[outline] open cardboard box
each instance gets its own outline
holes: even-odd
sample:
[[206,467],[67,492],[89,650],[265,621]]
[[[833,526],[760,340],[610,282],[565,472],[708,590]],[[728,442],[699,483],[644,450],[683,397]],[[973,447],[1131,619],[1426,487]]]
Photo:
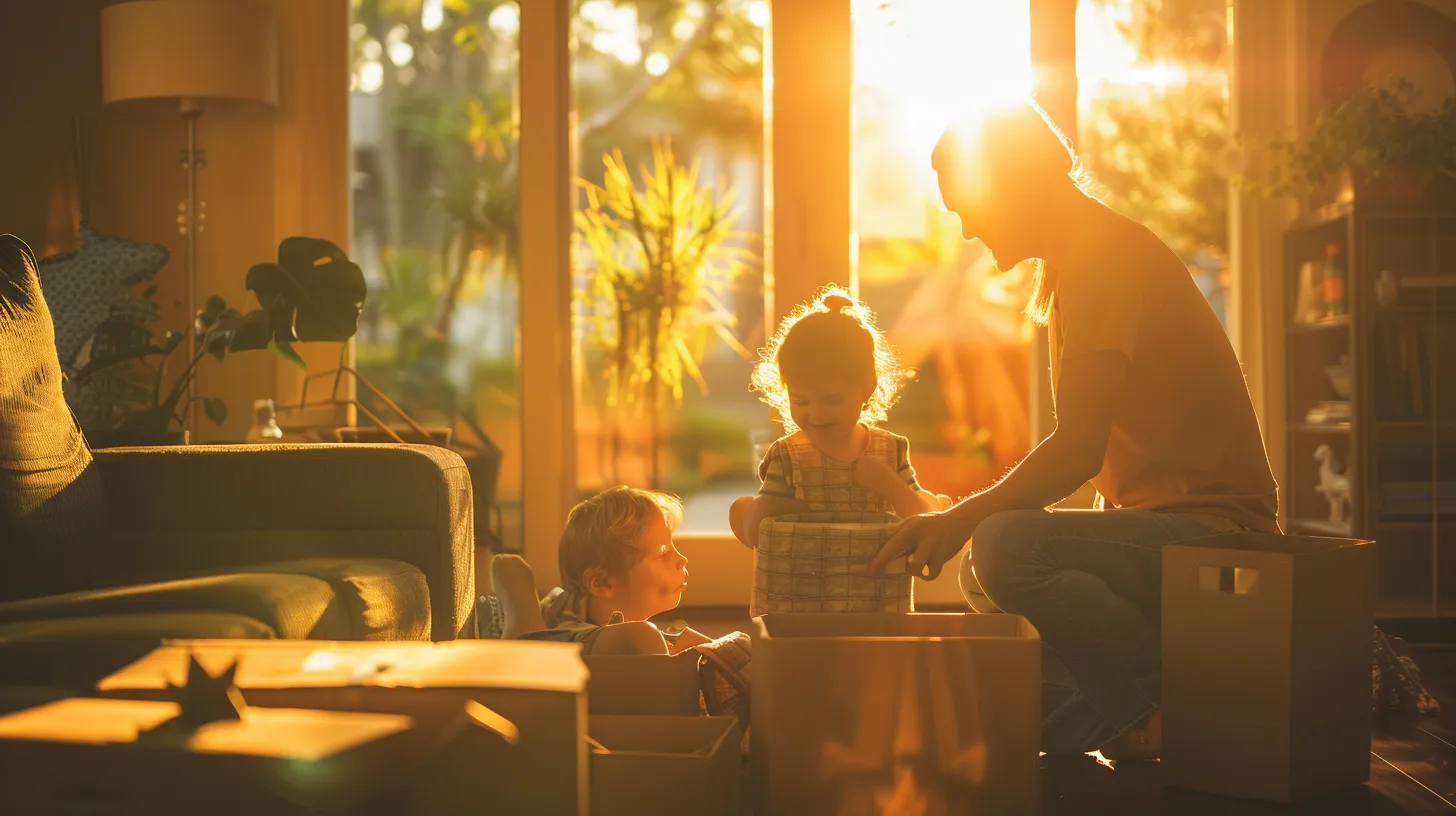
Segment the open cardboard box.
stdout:
[[170,699],[169,686],[184,683],[191,654],[213,675],[237,659],[236,685],[249,705],[405,714],[434,723],[447,723],[461,716],[467,701],[474,701],[505,720],[520,733],[516,744],[504,745],[483,729],[465,730],[453,750],[442,752],[442,763],[432,769],[434,782],[421,791],[444,801],[468,801],[477,795],[508,813],[585,813],[588,806],[586,732],[586,670],[575,644],[498,640],[464,640],[438,643],[229,640],[175,640],[98,683],[103,696],[158,700]]
[[401,715],[253,708],[242,719],[210,723],[192,731],[175,727],[180,708],[172,702],[71,698],[0,716],[0,783],[8,813],[141,813],[290,814],[345,810],[353,812],[389,794],[416,761],[427,757],[442,735],[418,732],[414,718]]
[[594,816],[636,816],[640,814],[698,816],[741,816],[740,795],[742,776],[742,728],[735,717],[621,716],[590,716],[588,728],[594,744],[591,759],[591,811]]
[[760,616],[755,640],[751,715],[752,763],[758,813],[775,816],[822,812],[880,812],[885,801],[919,801],[931,812],[1011,815],[1035,812],[1040,739],[1041,642],[1036,630],[1019,615],[827,613]]
[[1212,793],[1282,802],[1299,800],[1367,781],[1370,766],[1372,629],[1376,558],[1372,541],[1240,533],[1207,537],[1163,548],[1162,646],[1163,776],[1168,784]]
[[698,670],[701,657],[695,650],[687,650],[677,655],[586,655],[582,658],[590,675],[587,686],[589,712],[593,715],[634,715],[695,716],[701,713]]

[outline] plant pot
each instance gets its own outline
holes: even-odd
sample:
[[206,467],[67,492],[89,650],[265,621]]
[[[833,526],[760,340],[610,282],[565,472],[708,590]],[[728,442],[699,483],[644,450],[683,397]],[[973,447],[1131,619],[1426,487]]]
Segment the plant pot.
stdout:
[[94,450],[124,447],[154,447],[181,446],[189,444],[190,435],[188,431],[160,431],[107,429],[88,431],[84,433],[88,446]]
[[1392,167],[1385,170],[1378,175],[1367,179],[1358,174],[1354,174],[1353,189],[1355,199],[1363,201],[1417,201],[1426,197],[1427,185],[1420,172],[1413,168],[1403,167]]

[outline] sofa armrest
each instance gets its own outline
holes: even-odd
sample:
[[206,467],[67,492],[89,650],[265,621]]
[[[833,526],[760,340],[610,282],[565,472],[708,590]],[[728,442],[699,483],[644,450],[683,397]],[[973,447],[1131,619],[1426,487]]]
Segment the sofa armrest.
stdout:
[[317,557],[364,557],[393,559],[415,565],[426,577],[433,612],[432,639],[444,640],[474,633],[474,570],[473,503],[470,480],[463,459],[445,448],[417,445],[344,444],[340,445],[236,445],[109,449],[95,452],[107,499],[115,548],[108,560],[118,578],[146,581],[186,572],[234,569],[255,563]]

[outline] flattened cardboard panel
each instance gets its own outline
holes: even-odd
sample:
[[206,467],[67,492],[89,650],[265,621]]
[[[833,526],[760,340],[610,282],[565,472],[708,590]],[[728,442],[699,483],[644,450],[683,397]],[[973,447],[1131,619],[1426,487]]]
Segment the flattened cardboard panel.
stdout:
[[896,794],[921,797],[929,812],[1016,814],[1034,810],[1040,733],[1040,642],[1035,630],[1011,615],[835,615],[769,616],[759,619],[761,631],[755,642],[752,757],[760,813],[877,812],[877,802]]
[[592,816],[636,816],[640,814],[679,814],[697,816],[741,816],[740,799],[742,730],[735,717],[671,717],[591,716],[589,730],[594,739],[612,752],[591,754]]
[[1163,550],[1163,774],[1167,784],[1226,795],[1289,802],[1361,782],[1368,776],[1370,631],[1373,599],[1373,548],[1365,541],[1233,533],[1167,547]]
[[632,715],[695,716],[701,714],[698,667],[701,657],[691,650],[675,656],[657,655],[587,655],[582,658],[590,674],[587,685],[589,711],[594,715]]
[[[1169,784],[1260,798],[1283,799],[1288,772],[1289,743],[1288,720],[1291,683],[1288,653],[1292,623],[1289,616],[1292,567],[1287,555],[1194,547],[1166,547],[1163,552],[1162,705],[1164,714],[1162,771]],[[1259,570],[1259,592],[1241,595],[1210,587],[1198,577],[1203,569],[1238,566]]]
[[1371,663],[1376,553],[1373,545],[1331,551],[1313,558],[1297,557],[1291,663],[1295,670],[1291,720],[1293,778],[1291,796],[1297,800],[1367,781],[1370,767],[1371,718]]
[[1021,616],[1000,614],[988,615],[953,613],[924,613],[904,614],[882,613],[806,613],[802,614],[772,614],[759,616],[763,632],[774,639],[803,638],[870,638],[881,637],[908,638],[1035,637],[1035,631]]
[[441,773],[426,793],[435,801],[469,802],[487,799],[506,813],[585,813],[589,804],[587,751],[585,741],[587,712],[586,671],[575,645],[502,641],[461,641],[456,644],[281,641],[184,641],[164,646],[99,683],[104,696],[138,699],[168,699],[167,682],[185,679],[188,651],[197,653],[206,668],[215,671],[239,656],[236,682],[247,704],[254,706],[407,714],[432,723],[458,719],[467,700],[475,700],[513,723],[520,731],[519,743],[504,750],[498,738],[485,738],[483,728],[463,731],[460,744],[441,754],[440,767],[456,768],[459,773]]

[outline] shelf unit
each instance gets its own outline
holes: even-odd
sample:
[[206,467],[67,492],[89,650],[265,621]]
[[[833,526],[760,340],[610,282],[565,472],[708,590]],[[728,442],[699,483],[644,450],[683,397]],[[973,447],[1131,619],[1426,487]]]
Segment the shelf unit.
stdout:
[[[1295,224],[1286,234],[1286,426],[1288,459],[1281,503],[1286,530],[1308,534],[1342,534],[1329,520],[1329,504],[1316,489],[1320,476],[1315,451],[1328,445],[1337,469],[1349,475],[1351,491],[1349,534],[1378,542],[1377,615],[1383,618],[1456,618],[1456,209],[1438,208],[1422,201],[1357,201],[1328,205]],[[1337,244],[1346,267],[1346,312],[1303,323],[1297,320],[1302,265],[1311,261],[1322,267],[1326,244]],[[1308,421],[1309,410],[1318,403],[1342,399],[1327,368],[1344,358],[1348,358],[1349,420],[1328,424]]]

